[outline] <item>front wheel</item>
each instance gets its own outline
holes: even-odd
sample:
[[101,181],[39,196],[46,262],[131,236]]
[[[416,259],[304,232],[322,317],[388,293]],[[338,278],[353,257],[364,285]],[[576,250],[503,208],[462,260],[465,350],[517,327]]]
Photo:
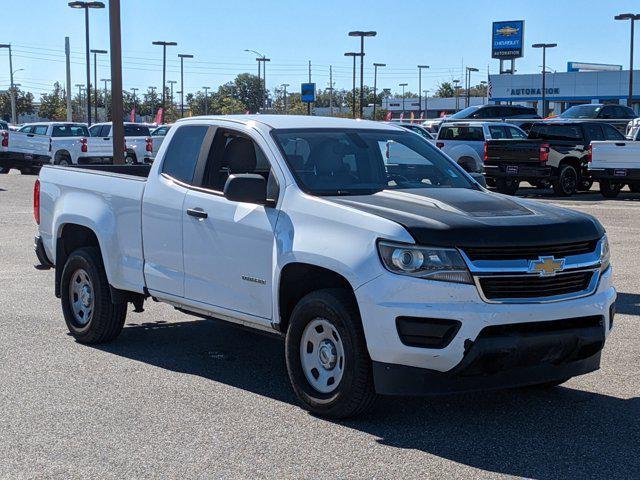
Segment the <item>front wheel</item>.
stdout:
[[306,409],[315,414],[333,418],[342,418],[360,414],[368,410],[374,404],[376,397],[373,382],[371,360],[369,356],[358,310],[355,302],[346,291],[338,289],[325,289],[308,294],[299,301],[292,313],[286,337],[286,360],[289,377],[295,393]]
[[498,178],[496,181],[496,188],[499,193],[510,195],[515,195],[519,187],[520,181],[512,179]]
[[127,312],[127,302],[112,304],[108,282],[99,250],[95,247],[87,247],[76,250],[70,254],[64,266],[61,281],[61,300],[64,317],[69,331],[76,340],[81,343],[92,344],[108,342],[118,336],[123,327]]
[[557,180],[553,182],[553,189],[556,195],[565,197],[572,196],[576,191],[579,180],[578,174],[575,168],[571,165],[561,165]]
[[600,188],[600,193],[606,198],[616,198],[619,194],[624,185],[625,184],[609,181],[611,180],[602,180],[599,182]]

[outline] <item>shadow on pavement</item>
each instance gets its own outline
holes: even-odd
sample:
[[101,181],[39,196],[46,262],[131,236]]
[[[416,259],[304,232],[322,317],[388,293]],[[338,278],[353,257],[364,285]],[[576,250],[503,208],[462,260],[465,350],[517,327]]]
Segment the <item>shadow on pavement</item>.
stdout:
[[640,294],[636,294],[628,293],[618,292],[617,296],[616,305],[616,312],[620,314],[624,314],[631,315],[640,316]]
[[[398,448],[417,450],[484,470],[530,478],[638,478],[640,474],[640,398],[625,399],[562,387],[547,390],[525,389],[489,393],[425,398],[386,397],[380,401],[374,411],[363,417],[337,423],[377,437],[380,444]],[[297,404],[289,384],[284,361],[284,344],[281,340],[246,331],[218,321],[196,320],[178,323],[150,323],[126,326],[118,340],[108,345],[98,346],[101,350],[173,371],[199,376],[284,402]]]

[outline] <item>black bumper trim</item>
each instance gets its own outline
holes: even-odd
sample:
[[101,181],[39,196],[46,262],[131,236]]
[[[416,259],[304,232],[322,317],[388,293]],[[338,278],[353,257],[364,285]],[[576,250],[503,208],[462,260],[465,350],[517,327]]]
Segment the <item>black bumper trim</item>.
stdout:
[[538,166],[521,165],[514,163],[513,165],[518,167],[518,173],[510,173],[506,172],[506,165],[484,165],[484,175],[488,178],[506,178],[521,179],[531,178],[548,179],[553,177],[553,168],[546,166],[542,167]]
[[[636,182],[640,181],[640,169],[614,169],[593,170],[589,170],[591,177],[595,180],[608,180],[616,182],[626,183],[631,182]],[[623,170],[625,171],[626,175],[616,175],[616,171],[621,171]]]
[[38,234],[34,239],[34,250],[40,264],[37,268],[42,269],[49,269],[55,266],[48,257],[45,250],[41,237]]

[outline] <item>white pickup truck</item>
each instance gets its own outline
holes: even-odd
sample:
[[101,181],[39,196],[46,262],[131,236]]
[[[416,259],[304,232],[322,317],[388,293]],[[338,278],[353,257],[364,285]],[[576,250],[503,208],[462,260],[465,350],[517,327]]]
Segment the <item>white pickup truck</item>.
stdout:
[[168,124],[164,125],[161,125],[152,130],[151,131],[151,135],[153,143],[152,147],[154,158],[158,152],[167,134],[172,126],[172,124]]
[[96,142],[90,139],[86,125],[79,123],[57,122],[38,123],[26,124],[16,131],[0,130],[0,168],[6,171],[12,168],[18,169],[23,173],[36,173],[43,164],[50,163],[64,166],[88,163],[111,163],[112,154],[110,150],[105,154],[98,151]]
[[[55,288],[69,332],[82,344],[112,341],[122,330],[130,302],[138,312],[149,297],[197,317],[212,317],[280,335],[285,339],[286,362],[291,384],[302,405],[314,413],[331,417],[354,416],[370,407],[378,394],[428,394],[533,385],[552,386],[599,368],[601,351],[613,324],[615,299],[608,243],[603,226],[592,216],[546,204],[490,193],[428,141],[402,128],[373,122],[319,117],[251,115],[192,118],[178,121],[169,132],[154,164],[129,166],[43,167],[34,188],[34,214],[40,230],[34,244],[41,264],[55,268]],[[396,145],[387,157],[389,141]]]
[[[153,142],[149,128],[147,125],[129,122],[124,122],[125,148],[125,160],[127,164],[151,163],[154,157]],[[95,143],[93,145],[97,151],[104,155],[113,156],[113,142],[112,122],[93,124],[88,130]]]
[[634,141],[592,141],[590,145],[590,156],[588,164],[588,169],[593,179],[599,182],[601,194],[607,198],[616,198],[624,186],[628,185],[631,192],[640,194],[640,142]]

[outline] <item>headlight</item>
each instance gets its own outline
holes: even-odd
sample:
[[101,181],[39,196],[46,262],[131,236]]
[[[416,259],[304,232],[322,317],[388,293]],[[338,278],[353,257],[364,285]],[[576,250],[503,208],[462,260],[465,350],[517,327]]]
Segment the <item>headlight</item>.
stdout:
[[604,272],[610,265],[610,249],[607,237],[605,234],[600,241],[600,266],[601,272]]
[[450,282],[472,284],[473,281],[465,263],[460,254],[456,249],[437,248],[393,243],[382,241],[377,244],[382,264],[390,271],[397,274]]

